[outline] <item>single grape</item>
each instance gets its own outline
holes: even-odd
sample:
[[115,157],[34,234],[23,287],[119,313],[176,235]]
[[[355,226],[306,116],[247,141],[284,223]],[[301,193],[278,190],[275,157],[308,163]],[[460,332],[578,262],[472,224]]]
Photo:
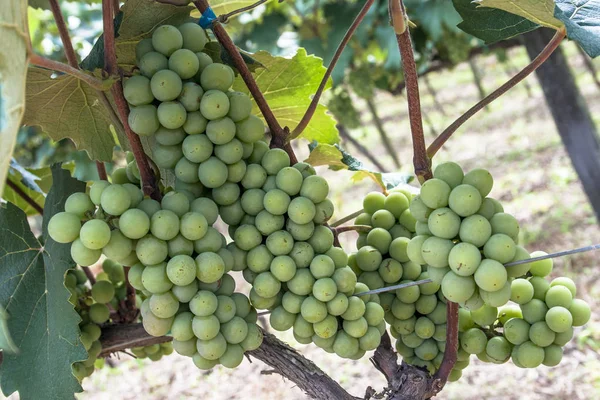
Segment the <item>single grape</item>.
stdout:
[[153,33],[152,38],[152,44],[155,50],[168,57],[183,46],[183,37],[180,31],[176,27],[169,25],[162,25],[157,28]]
[[478,168],[470,171],[464,175],[462,183],[470,185],[475,187],[480,193],[482,197],[486,197],[490,192],[492,188],[493,184],[493,178],[491,174],[487,170]]
[[164,146],[157,143],[152,147],[153,159],[157,165],[161,168],[173,169],[176,165],[183,155],[182,151],[181,146],[177,145],[171,146]]
[[160,126],[157,114],[157,107],[151,104],[137,106],[131,109],[128,118],[129,125],[133,132],[141,136],[149,136],[154,134]]
[[557,333],[561,333],[566,331],[572,327],[573,323],[573,317],[569,310],[565,308],[560,306],[556,306],[549,309],[545,316],[545,321],[548,325],[551,330]]
[[146,76],[136,75],[126,80],[123,86],[123,90],[124,96],[128,103],[134,106],[138,106],[152,103],[155,100],[150,87],[150,81]]
[[481,263],[481,254],[478,248],[471,244],[463,242],[455,245],[450,252],[448,258],[449,267],[458,275],[467,276],[473,275]]
[[221,91],[215,90],[206,90],[201,100],[200,105],[200,111],[204,117],[210,120],[216,120],[224,117],[228,114],[230,107],[229,99],[226,94]]
[[529,339],[536,345],[542,347],[548,346],[554,342],[555,338],[555,332],[552,331],[544,321],[538,321],[531,325],[529,332]]
[[475,291],[475,282],[473,277],[466,277],[460,276],[451,271],[449,271],[444,277],[441,284],[442,293],[450,301],[461,303],[469,299]]
[[227,143],[220,145],[215,146],[214,152],[216,156],[226,164],[233,164],[239,162],[243,157],[243,143],[238,140],[234,138]]
[[428,220],[428,225],[429,229],[435,236],[446,239],[452,239],[457,236],[461,227],[461,218],[449,208],[439,208],[431,213]]
[[429,180],[422,184],[420,194],[420,198],[423,203],[428,207],[434,209],[440,208],[448,206],[448,201],[451,190],[450,186],[445,182],[439,179],[434,178]]
[[199,61],[195,53],[188,49],[179,49],[174,51],[169,58],[168,63],[169,69],[175,72],[183,79],[188,79],[194,77],[198,73],[199,69]]
[[158,52],[154,51],[149,51],[141,57],[138,63],[141,72],[145,77],[150,78],[157,72],[168,68],[168,59],[162,54]]
[[216,145],[221,145],[225,144],[229,142],[234,138],[235,134],[235,124],[230,118],[224,117],[225,118],[214,119],[208,122],[206,129],[206,134],[210,141]]
[[363,199],[363,207],[366,213],[372,214],[381,209],[385,208],[385,203],[386,197],[382,193],[376,192],[369,192]]
[[83,224],[80,233],[80,239],[84,246],[90,249],[95,250],[101,249],[110,242],[111,233],[110,228],[107,223],[101,220],[94,219]]
[[181,93],[183,86],[182,80],[176,72],[167,69],[156,72],[151,79],[151,87],[152,93],[156,99],[162,102],[175,100]]
[[301,186],[300,195],[311,200],[315,204],[319,203],[325,200],[329,192],[329,186],[327,182],[324,178],[314,175],[308,177],[303,181]]
[[292,279],[296,272],[296,265],[291,257],[287,256],[277,256],[271,261],[270,266],[270,271],[276,279],[282,282],[286,282]]
[[457,163],[451,162],[445,162],[438,165],[434,170],[433,174],[434,178],[439,179],[443,181],[449,185],[452,189],[456,187],[462,183],[464,177],[464,173],[461,167]]
[[156,317],[161,318],[169,318],[174,317],[177,312],[179,308],[179,302],[177,298],[169,291],[164,293],[158,294],[154,294],[149,298],[149,302],[150,310]]
[[488,292],[494,292],[502,289],[507,282],[507,275],[506,270],[503,265],[498,262],[491,259],[484,259],[481,263],[474,275],[475,281],[480,288]]
[[487,242],[491,235],[492,229],[489,221],[484,217],[476,214],[468,217],[463,220],[460,225],[459,233],[460,241],[470,243],[477,247],[482,247]]
[[470,354],[478,354],[486,350],[487,342],[487,338],[484,332],[477,328],[471,328],[463,333],[462,337],[460,338],[460,342],[461,348],[465,351]]
[[412,200],[410,204],[409,209],[414,218],[419,221],[427,221],[429,216],[433,210],[425,205],[419,196],[415,196]]
[[165,260],[168,254],[168,247],[166,242],[151,235],[146,235],[138,240],[136,247],[136,254],[139,260],[145,265],[155,265],[160,263]]
[[421,246],[421,255],[424,261],[430,266],[438,268],[443,268],[449,266],[449,255],[455,244],[450,240],[433,236],[426,239]]
[[570,290],[563,286],[554,286],[550,287],[545,296],[545,301],[546,305],[550,308],[557,306],[561,306],[566,308],[570,307],[573,301],[573,296]]
[[212,63],[204,68],[201,74],[200,82],[205,90],[218,90],[225,93],[233,84],[234,76],[233,70],[229,66],[218,63]]
[[179,128],[183,126],[185,122],[187,117],[187,113],[183,105],[177,101],[165,101],[160,104],[158,108],[157,113],[158,119],[161,125],[169,129],[175,129]]
[[490,219],[490,223],[492,227],[492,234],[502,233],[512,238],[516,242],[518,238],[519,230],[519,225],[516,219],[512,215],[505,213],[501,212],[496,214]]
[[91,305],[89,309],[89,317],[91,321],[97,324],[101,324],[109,320],[110,314],[108,307],[105,304],[97,303]]
[[516,279],[511,282],[511,301],[512,301],[518,304],[525,304],[532,300],[534,295],[534,289],[532,284],[528,280],[520,278],[522,279]]
[[408,198],[404,194],[399,192],[391,193],[385,198],[384,204],[384,208],[389,211],[393,214],[395,218],[399,218],[404,211],[409,208],[410,202]]
[[583,300],[579,299],[573,299],[572,303],[568,309],[572,316],[572,326],[583,326],[590,320],[591,312],[589,304]]
[[482,198],[476,187],[464,184],[456,187],[451,191],[449,198],[449,207],[457,214],[462,217],[467,217],[478,212],[482,202]]
[[47,230],[53,240],[59,243],[70,243],[77,239],[80,233],[81,225],[80,218],[75,214],[68,212],[59,212],[50,219]]
[[[553,266],[553,261],[551,257],[547,259],[531,262],[529,272],[534,276],[540,277],[544,277],[548,275],[552,272]],[[531,254],[531,258],[533,258],[547,255],[547,253],[540,251],[536,251]]]
[[135,50],[136,54],[136,59],[139,63],[139,61],[142,57],[144,55],[154,50],[151,38],[147,38],[139,41],[137,45]]
[[518,361],[523,367],[528,368],[535,368],[543,362],[545,354],[544,349],[540,347],[529,341],[522,344],[518,347],[517,354]]
[[389,211],[384,209],[375,211],[371,217],[371,219],[367,225],[372,225],[372,226],[381,228],[386,230],[390,230],[396,223],[396,217]]

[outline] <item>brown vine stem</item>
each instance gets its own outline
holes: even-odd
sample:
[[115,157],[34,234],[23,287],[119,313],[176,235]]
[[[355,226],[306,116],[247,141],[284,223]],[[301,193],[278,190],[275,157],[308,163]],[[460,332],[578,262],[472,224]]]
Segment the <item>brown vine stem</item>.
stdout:
[[449,375],[457,360],[458,342],[458,313],[459,305],[456,303],[448,301],[447,304],[447,320],[446,349],[440,367],[434,376],[434,391],[437,393],[441,391],[447,382]]
[[[273,140],[279,148],[283,148],[287,134],[277,120],[260,89],[237,48],[232,40],[220,22],[216,19],[212,25],[213,32],[220,44],[224,47],[231,57],[234,64],[256,102],[264,117],[271,132]],[[193,3],[202,14],[210,7],[207,0],[194,0]]]
[[96,161],[96,165],[100,181],[101,180],[107,180],[107,172],[104,163],[100,162],[101,161]]
[[77,68],[74,68],[69,65],[43,57],[37,54],[31,54],[30,59],[31,64],[44,68],[64,73],[75,77],[86,83],[95,89],[100,90],[104,90],[106,87],[105,83],[101,80],[96,78]]
[[361,214],[364,213],[364,209],[361,209],[350,214],[331,224],[330,227],[335,228],[357,217]]
[[43,208],[28,195],[15,183],[9,178],[7,178],[6,182],[9,187],[24,200],[42,216],[43,216]]
[[318,89],[314,95],[308,108],[301,120],[291,133],[290,140],[298,137],[308,125],[316,110],[321,96],[333,71],[343,51],[375,0],[367,0],[359,13],[347,31],[337,49],[322,79]]
[[83,270],[91,285],[93,286],[96,282],[95,276],[94,275],[89,267],[82,267]]
[[[157,181],[144,150],[139,136],[132,131],[128,123],[129,111],[128,105],[124,97],[123,90],[122,81],[118,80],[111,88],[111,92],[121,121],[139,169],[142,182],[142,187],[144,194],[156,200],[160,200],[161,196]],[[116,53],[114,32],[113,9],[112,0],[102,0],[102,6],[104,37],[104,55],[105,69],[110,75],[114,75],[118,73],[118,67]]]
[[371,226],[367,225],[349,225],[347,226],[340,227],[336,228],[333,228],[336,234],[338,234],[346,232],[355,231],[359,233],[368,233],[372,228]]
[[[430,179],[432,175],[429,158],[427,156],[424,135],[418,81],[418,74],[414,57],[410,33],[409,29],[405,29],[403,33],[396,36],[401,55],[408,101],[408,108],[414,153],[413,162],[416,176],[422,181]],[[405,20],[408,20],[405,8],[402,0],[389,0],[399,2],[400,7],[404,16]]]
[[546,46],[535,59],[512,78],[493,92],[484,98],[472,107],[449,126],[439,135],[427,149],[427,155],[432,158],[456,130],[479,111],[501,96],[519,83],[534,71],[547,60],[550,55],[556,50],[566,35],[564,28],[557,31],[553,37]]

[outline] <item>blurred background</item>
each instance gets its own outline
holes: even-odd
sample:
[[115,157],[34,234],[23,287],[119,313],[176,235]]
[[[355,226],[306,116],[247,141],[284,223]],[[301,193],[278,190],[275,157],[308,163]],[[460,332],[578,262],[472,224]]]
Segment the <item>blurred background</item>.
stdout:
[[[521,225],[520,242],[529,250],[552,252],[600,243],[600,157],[598,129],[600,116],[600,60],[591,60],[575,44],[565,42],[543,67],[462,126],[436,156],[433,164],[453,159],[467,170],[477,167],[489,169],[496,180],[491,195],[502,202],[506,211],[516,216]],[[339,122],[340,145],[374,171],[412,173],[412,150],[401,62],[392,28],[388,24],[387,2],[377,0],[342,56],[333,74],[334,87],[323,99]],[[449,0],[404,0],[411,19],[417,26],[412,32],[418,66],[426,139],[428,143],[464,112],[527,65],[552,35],[540,30],[500,43],[486,45],[455,27],[461,20]],[[106,367],[85,380],[79,399],[305,399],[301,391],[257,360],[246,361],[234,371],[220,367],[208,372],[197,371],[189,359],[174,354],[157,362],[135,359],[125,354],[116,354]],[[473,360],[458,383],[450,383],[437,399],[600,399],[600,322],[597,311],[588,325],[577,330],[575,339],[566,347],[564,360],[558,367],[521,370],[512,364],[492,365]],[[301,46],[328,64],[340,40],[364,2],[329,0],[292,0],[280,4],[274,0],[229,21],[228,30],[240,48],[252,52],[263,50],[282,56],[293,56]],[[75,161],[75,175],[83,180],[97,179],[95,164],[68,140],[53,142],[35,127],[21,129],[14,157],[23,166],[35,170],[59,161]],[[356,396],[363,396],[368,385],[380,390],[385,384],[383,376],[372,367],[367,357],[357,361],[342,360],[311,345],[297,345],[290,332],[276,335],[296,348]],[[578,284],[578,295],[598,311],[600,251],[556,259],[552,276],[568,276]],[[100,5],[62,1],[61,5],[81,60],[89,53],[102,28]],[[378,188],[369,182],[352,183],[352,171],[331,171],[321,166],[318,172],[328,178],[336,211],[333,221],[360,209],[363,195]],[[51,11],[29,8],[30,30],[36,52],[60,61],[64,56]],[[356,250],[354,233],[342,233],[341,242],[347,253]],[[300,161],[308,156],[308,142],[296,141],[295,148]],[[115,165],[124,164],[124,153],[115,152]],[[241,275],[237,279],[238,289],[246,290]]]

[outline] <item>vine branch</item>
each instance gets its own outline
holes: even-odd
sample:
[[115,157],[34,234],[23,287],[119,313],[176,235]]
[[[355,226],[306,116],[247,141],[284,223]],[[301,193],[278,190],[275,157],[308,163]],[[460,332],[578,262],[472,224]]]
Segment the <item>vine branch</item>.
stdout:
[[446,349],[440,367],[434,376],[434,389],[435,393],[439,393],[445,385],[448,379],[449,375],[457,360],[458,342],[458,313],[459,305],[456,303],[448,301],[447,304],[447,316]]
[[442,132],[433,142],[427,150],[427,155],[432,158],[437,152],[452,135],[457,130],[468,120],[478,112],[515,86],[532,73],[547,60],[550,55],[556,50],[566,35],[565,28],[557,31],[551,40],[535,59],[512,78],[473,106]]
[[[430,161],[427,155],[425,143],[420,100],[418,81],[418,75],[414,57],[410,33],[409,29],[405,29],[402,34],[396,34],[396,36],[402,61],[408,101],[408,110],[411,129],[414,156],[413,161],[415,173],[420,180],[426,180],[432,177]],[[405,20],[408,20],[405,8],[402,0],[389,0],[394,2],[398,2],[402,11]]]
[[343,51],[358,27],[366,15],[375,0],[367,0],[359,13],[347,31],[337,49],[322,79],[318,89],[314,95],[308,108],[301,120],[291,134],[290,139],[295,139],[302,133],[309,123],[313,116],[319,103],[320,98],[335,67]]
[[367,233],[374,228],[368,225],[349,225],[347,226],[340,227],[336,228],[333,228],[335,234],[338,234],[346,232],[355,231],[359,233]]
[[26,193],[15,183],[9,178],[7,178],[6,182],[9,187],[24,200],[42,216],[43,216],[43,208],[34,200]]
[[364,208],[360,210],[356,211],[346,216],[331,224],[329,225],[333,228],[335,228],[357,217],[363,213],[364,213]]

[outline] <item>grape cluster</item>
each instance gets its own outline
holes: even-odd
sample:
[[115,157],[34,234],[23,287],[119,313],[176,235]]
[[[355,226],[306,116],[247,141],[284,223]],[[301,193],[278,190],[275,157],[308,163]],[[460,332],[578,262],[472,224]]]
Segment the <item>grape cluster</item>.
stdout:
[[[176,179],[175,190],[188,192],[197,197],[204,193],[213,198],[222,207],[231,206],[240,195],[239,183],[244,183],[247,171],[247,162],[255,150],[255,144],[264,137],[264,124],[257,116],[251,115],[252,105],[251,99],[245,93],[230,91],[235,75],[229,66],[214,62],[203,50],[206,43],[206,36],[202,28],[192,23],[186,23],[178,28],[168,25],[161,26],[154,31],[151,39],[144,39],[138,43],[136,52],[140,74],[125,81],[124,94],[130,106],[129,123],[133,131],[142,136],[153,135],[155,142],[152,147],[153,159],[159,167],[174,170]],[[135,168],[131,167],[131,175],[135,175]],[[261,142],[260,149],[268,146]]]
[[407,255],[407,246],[415,231],[417,223],[412,216],[409,207],[412,197],[411,193],[403,190],[392,190],[387,197],[381,193],[375,192],[367,194],[363,200],[363,208],[364,212],[355,219],[355,224],[372,227],[368,233],[360,233],[357,242],[358,252],[350,256],[350,265],[358,275],[358,281],[364,283],[371,289],[376,289],[397,284],[403,279],[408,280],[416,280],[422,272],[420,265],[410,260]]
[[102,350],[102,346],[99,340],[101,332],[100,325],[110,322],[111,316],[109,306],[114,310],[118,309],[119,303],[125,299],[127,295],[124,270],[121,265],[107,258],[103,264],[103,272],[98,274],[96,282],[90,286],[88,279],[83,270],[78,268],[68,271],[65,277],[65,285],[71,294],[69,301],[73,304],[81,319],[79,326],[81,333],[80,339],[88,354],[88,359],[72,364],[72,372],[80,381],[92,374],[95,367],[101,368],[105,359],[97,359]]

